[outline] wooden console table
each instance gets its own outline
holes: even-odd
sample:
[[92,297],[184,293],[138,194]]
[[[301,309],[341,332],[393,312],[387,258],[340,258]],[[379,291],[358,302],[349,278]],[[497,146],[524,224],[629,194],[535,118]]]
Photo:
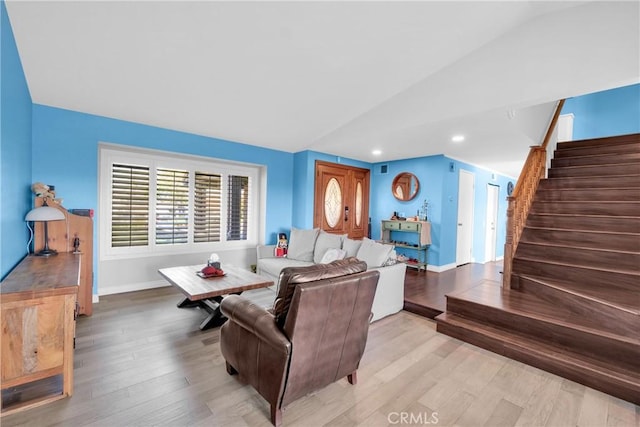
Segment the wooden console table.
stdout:
[[[407,266],[417,268],[419,272],[422,268],[426,272],[428,263],[427,252],[431,243],[431,222],[423,221],[386,220],[381,220],[381,241],[385,243],[390,243],[394,244],[396,248],[402,248],[416,251],[418,262],[411,263],[407,262]],[[398,240],[401,235],[393,236],[395,232],[414,234],[415,244]]]
[[17,403],[2,407],[1,415],[5,415],[73,395],[73,346],[75,331],[75,320],[76,300],[80,276],[81,255],[75,255],[71,253],[61,253],[50,257],[26,256],[0,284],[0,314],[2,326],[0,348],[0,387],[4,392],[8,389],[58,375],[62,375],[62,389],[54,394],[40,397],[30,401]]

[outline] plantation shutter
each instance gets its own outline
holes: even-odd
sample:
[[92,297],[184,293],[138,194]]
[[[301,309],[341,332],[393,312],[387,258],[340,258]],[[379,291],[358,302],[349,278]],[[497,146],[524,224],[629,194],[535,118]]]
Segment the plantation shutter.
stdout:
[[228,183],[227,224],[227,240],[247,240],[248,216],[249,208],[248,204],[249,200],[249,178],[245,176],[240,176],[230,175]]
[[196,172],[195,177],[194,218],[194,242],[220,242],[221,197],[221,176],[219,175]]
[[166,244],[187,243],[188,235],[189,190],[189,171],[158,168],[156,176],[156,244]]
[[111,247],[120,247],[143,246],[148,245],[149,215],[149,168],[145,167],[120,164],[113,164],[111,176],[112,204],[111,202]]

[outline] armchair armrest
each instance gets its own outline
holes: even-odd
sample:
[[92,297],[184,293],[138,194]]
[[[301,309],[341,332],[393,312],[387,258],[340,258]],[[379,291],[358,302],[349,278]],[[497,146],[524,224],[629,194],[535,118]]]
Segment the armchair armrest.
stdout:
[[275,256],[275,251],[276,245],[258,245],[256,249],[257,249],[257,259],[270,258],[274,258]]
[[244,329],[250,332],[262,341],[276,349],[280,349],[286,354],[290,354],[291,343],[278,327],[275,321],[273,314],[265,309],[238,295],[229,295],[222,300],[220,308],[222,312],[230,321],[235,323]]

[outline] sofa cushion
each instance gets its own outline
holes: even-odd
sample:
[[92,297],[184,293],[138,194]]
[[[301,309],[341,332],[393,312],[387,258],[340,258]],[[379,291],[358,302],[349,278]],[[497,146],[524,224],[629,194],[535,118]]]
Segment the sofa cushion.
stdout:
[[316,229],[305,230],[292,228],[288,246],[287,258],[295,260],[312,262],[314,255],[314,249],[318,235],[319,229],[315,228]]
[[322,258],[319,263],[323,264],[327,264],[337,260],[341,260],[345,258],[346,257],[346,253],[345,251],[341,249],[332,248],[327,250]]
[[338,260],[328,264],[316,264],[305,267],[289,267],[282,270],[279,277],[278,290],[273,310],[275,319],[279,326],[283,328],[286,318],[296,286],[300,284],[352,274],[366,271],[367,267],[366,263],[352,257],[342,260]]
[[313,259],[314,264],[320,263],[328,249],[341,249],[342,245],[345,235],[341,235],[328,233],[322,230],[320,231],[317,238],[315,244]]
[[306,261],[302,261],[289,259],[284,257],[274,257],[272,258],[264,258],[260,260],[260,266],[261,272],[265,273],[274,278],[278,278],[282,269],[286,267],[299,267],[312,265],[312,262]]
[[346,257],[356,257],[358,251],[362,243],[362,241],[360,240],[356,240],[347,238],[343,241],[343,245],[342,248],[346,253]]
[[369,268],[383,266],[389,257],[393,249],[393,245],[387,245],[381,244],[367,238],[364,238],[356,256],[360,260],[365,261]]

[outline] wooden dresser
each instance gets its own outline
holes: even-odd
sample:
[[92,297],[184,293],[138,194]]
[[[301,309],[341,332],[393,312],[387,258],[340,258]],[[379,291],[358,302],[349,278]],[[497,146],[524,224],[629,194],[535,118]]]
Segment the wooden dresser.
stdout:
[[[75,330],[76,299],[80,281],[82,256],[69,253],[61,253],[50,257],[26,256],[0,284],[0,314],[2,327],[0,340],[0,386],[2,390],[3,404],[1,414],[4,415],[72,395],[73,391],[73,350]],[[36,399],[5,406],[4,397],[14,388],[18,389],[23,385],[54,376],[62,376],[62,385],[60,390],[54,390],[52,394],[40,396]]]

